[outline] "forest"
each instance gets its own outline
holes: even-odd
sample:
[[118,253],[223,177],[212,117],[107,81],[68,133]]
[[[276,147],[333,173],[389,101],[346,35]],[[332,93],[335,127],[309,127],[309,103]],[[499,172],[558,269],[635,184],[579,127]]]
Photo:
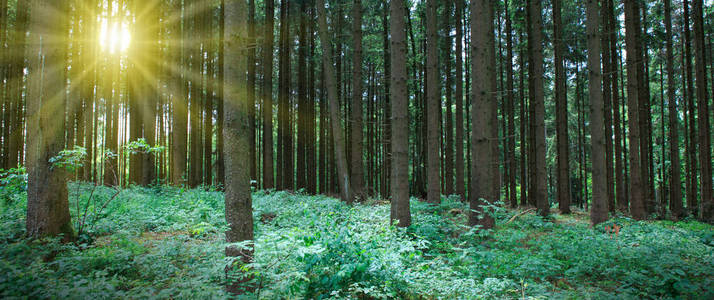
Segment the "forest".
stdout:
[[714,177],[712,173],[714,82],[714,0],[468,0],[0,0],[0,299],[714,299]]

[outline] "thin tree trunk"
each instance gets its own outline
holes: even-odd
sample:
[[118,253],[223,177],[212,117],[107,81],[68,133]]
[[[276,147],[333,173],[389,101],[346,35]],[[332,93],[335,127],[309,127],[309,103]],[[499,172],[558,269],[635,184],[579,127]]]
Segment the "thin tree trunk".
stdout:
[[331,39],[329,38],[327,24],[324,0],[318,0],[318,17],[319,31],[323,53],[323,62],[329,102],[330,119],[332,120],[332,129],[335,158],[339,175],[338,179],[340,192],[342,200],[348,203],[352,203],[353,199],[350,184],[349,174],[347,168],[347,160],[345,155],[344,146],[343,130],[340,121],[337,93],[337,87],[334,80],[335,76],[335,68],[332,62]]
[[529,39],[528,43],[529,47],[530,62],[529,67],[530,80],[534,94],[531,98],[534,100],[533,104],[534,118],[531,122],[533,123],[535,143],[534,160],[535,175],[534,182],[534,196],[539,215],[544,216],[549,215],[549,206],[547,196],[546,152],[544,90],[543,75],[543,58],[542,31],[541,0],[529,0],[528,5],[528,11],[530,15],[530,31],[528,35]]
[[566,214],[570,213],[570,203],[569,156],[567,97],[566,73],[563,55],[564,43],[562,35],[561,10],[561,0],[553,0],[553,7],[554,36],[555,72],[556,125],[557,137],[557,165],[558,170],[557,175],[557,181],[558,185],[557,194],[560,212]]
[[636,0],[625,0],[625,7],[626,41],[627,53],[633,55],[627,55],[627,89],[629,132],[630,150],[630,194],[631,212],[633,217],[639,221],[647,217],[644,204],[646,191],[644,189],[641,168],[647,166],[641,166],[640,138],[639,107],[639,84],[641,68],[641,55],[639,55],[639,42],[638,38],[640,29],[638,4]]
[[667,83],[667,94],[669,114],[669,129],[670,161],[670,172],[671,180],[669,208],[673,219],[678,220],[682,215],[681,173],[680,175],[681,168],[679,154],[679,135],[677,102],[675,94],[676,87],[675,82],[675,73],[673,64],[674,60],[673,45],[672,38],[673,34],[671,20],[671,0],[664,0],[664,12],[666,35],[666,57]]
[[351,159],[350,178],[354,196],[359,199],[365,198],[363,176],[363,149],[362,100],[363,93],[362,88],[362,11],[361,0],[354,0],[353,5],[353,21],[352,28],[353,48],[352,63],[353,61],[352,72],[352,94],[351,117],[352,121],[350,126],[351,132],[350,136],[351,140]]
[[263,189],[269,189],[275,188],[274,179],[273,156],[273,111],[272,96],[273,50],[274,12],[274,0],[267,0],[265,3],[265,23],[262,54],[263,80],[262,91],[263,103],[262,107],[263,113]]
[[455,141],[454,145],[455,149],[455,192],[461,197],[462,201],[466,201],[466,195],[464,177],[464,147],[463,142],[464,138],[464,117],[463,72],[463,33],[462,16],[464,12],[464,1],[456,1],[455,25],[456,29],[455,53],[456,57],[455,73],[455,105],[456,109],[455,114]]
[[440,104],[440,91],[438,62],[438,46],[437,25],[436,21],[437,17],[437,0],[426,0],[427,39],[426,64],[427,71],[426,78],[426,109],[427,115],[426,119],[427,143],[427,202],[432,203],[439,203],[441,194],[440,185],[441,180],[440,173],[440,157],[439,153],[440,143],[440,135],[439,117],[441,113]]
[[712,181],[711,144],[709,107],[709,103],[707,87],[707,81],[705,51],[705,37],[703,19],[703,0],[693,0],[694,36],[694,41],[696,68],[696,87],[698,120],[698,142],[700,146],[699,152],[701,190],[700,194],[701,200],[701,219],[708,222],[714,222],[714,203]]
[[608,219],[607,176],[603,173],[607,172],[605,149],[604,108],[602,86],[602,77],[600,64],[601,44],[599,25],[600,20],[598,0],[588,0],[586,3],[586,22],[588,46],[588,58],[589,92],[591,112],[590,117],[591,122],[592,158],[592,180],[593,190],[592,207],[590,212],[591,224],[597,224],[604,222]]

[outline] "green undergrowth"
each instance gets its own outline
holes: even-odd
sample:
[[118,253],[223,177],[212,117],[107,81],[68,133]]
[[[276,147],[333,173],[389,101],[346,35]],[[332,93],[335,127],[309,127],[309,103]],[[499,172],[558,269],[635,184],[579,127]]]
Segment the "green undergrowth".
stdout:
[[[625,218],[616,218],[592,229],[581,211],[568,216],[554,215],[546,220],[527,212],[511,220],[522,211],[496,209],[497,229],[477,231],[465,226],[467,206],[454,198],[445,198],[438,207],[412,200],[413,226],[403,230],[389,225],[389,203],[373,200],[350,207],[335,199],[324,196],[308,196],[298,193],[257,191],[253,195],[255,234],[255,258],[251,270],[256,291],[249,298],[278,299],[312,298],[411,299],[488,299],[501,298],[574,299],[651,298],[714,299],[714,247],[712,226],[694,221],[675,222],[661,221],[638,222]],[[74,298],[78,299],[139,298],[206,299],[229,298],[223,290],[225,259],[224,232],[226,228],[222,193],[214,190],[186,190],[164,187],[133,187],[122,191],[102,209],[95,207],[112,196],[115,190],[101,187],[94,191],[94,200],[89,186],[70,184],[70,204],[73,215],[89,215],[92,222],[77,244],[61,244],[55,239],[30,241],[23,237],[27,195],[20,188],[4,194],[0,206],[0,298]],[[617,235],[609,233],[606,227],[616,224],[623,227]],[[87,213],[83,204],[90,200]]]

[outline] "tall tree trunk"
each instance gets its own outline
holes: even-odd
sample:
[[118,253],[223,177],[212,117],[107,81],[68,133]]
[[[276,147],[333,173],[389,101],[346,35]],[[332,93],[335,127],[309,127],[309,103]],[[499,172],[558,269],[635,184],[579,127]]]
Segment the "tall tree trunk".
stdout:
[[529,48],[530,62],[529,66],[530,82],[533,87],[531,90],[535,93],[530,98],[534,100],[533,104],[534,118],[532,122],[534,130],[534,168],[535,173],[534,184],[534,196],[539,215],[545,216],[549,214],[549,205],[547,197],[546,151],[545,144],[546,140],[545,133],[545,108],[544,104],[543,61],[542,30],[541,0],[528,0],[528,11],[530,15],[530,31],[528,35],[529,39],[528,44]]
[[[191,67],[189,68],[192,73],[190,82],[189,107],[190,112],[189,120],[190,124],[189,139],[189,187],[195,187],[201,184],[202,178],[202,169],[201,165],[202,157],[201,152],[202,148],[202,141],[200,128],[202,111],[201,106],[203,73],[202,70],[203,59],[201,49],[201,40],[191,42],[190,55],[190,61]],[[196,37],[202,37],[201,26],[201,17],[198,5],[194,4],[190,9],[192,24],[191,34]]]
[[600,57],[601,51],[601,44],[599,24],[600,20],[598,0],[588,0],[586,3],[586,23],[588,46],[588,84],[591,112],[590,117],[591,128],[592,162],[592,181],[593,189],[592,207],[590,212],[591,224],[598,224],[604,222],[608,219],[608,212],[607,177],[605,173],[607,172],[605,152],[604,106],[603,99],[601,65]]
[[712,186],[711,139],[710,130],[709,101],[708,96],[705,51],[705,37],[703,19],[703,0],[693,0],[694,36],[694,41],[696,68],[696,87],[698,120],[698,142],[700,146],[699,152],[701,190],[700,194],[701,200],[701,219],[708,222],[714,222],[714,202]]
[[[226,55],[224,68],[226,72],[224,80],[225,94],[224,108],[225,112],[224,122],[225,156],[225,180],[226,184],[225,199],[225,217],[229,228],[226,232],[226,240],[229,244],[253,240],[253,228],[252,205],[250,182],[250,169],[252,157],[250,157],[250,122],[249,109],[250,103],[247,99],[245,82],[246,60],[247,54],[245,50],[246,32],[246,5],[245,0],[227,0],[225,8],[225,36],[231,38],[223,44]],[[226,247],[226,255],[236,259],[226,267],[227,274],[241,270],[244,266],[252,261],[253,253],[252,243],[245,248],[239,248],[232,246]],[[239,278],[231,277],[226,290],[231,293],[240,293],[243,284],[248,282],[250,278]]]
[[567,97],[566,73],[563,55],[564,43],[562,35],[561,6],[561,0],[553,0],[553,7],[554,36],[555,72],[556,123],[557,139],[557,150],[558,154],[557,159],[557,183],[558,185],[557,194],[560,212],[566,214],[570,213],[570,203],[569,156]]
[[308,27],[309,42],[308,87],[309,98],[308,96],[306,123],[307,132],[307,160],[306,171],[307,189],[310,194],[317,194],[317,169],[316,154],[317,148],[316,146],[318,141],[316,137],[317,126],[316,119],[316,93],[315,89],[316,85],[315,62],[314,58],[315,54],[314,14],[315,9],[313,5],[308,8]]
[[392,121],[391,126],[391,162],[392,166],[391,173],[391,205],[390,222],[397,221],[397,226],[404,227],[411,225],[411,218],[409,202],[409,189],[408,185],[409,173],[409,144],[409,122],[407,82],[408,79],[406,61],[407,54],[405,22],[406,6],[404,0],[391,0],[390,5],[390,30],[391,36],[390,47],[390,96]]
[[[173,55],[172,60],[180,69],[181,74],[176,74],[171,81],[172,84],[171,93],[173,108],[172,150],[171,151],[173,156],[172,161],[172,183],[177,186],[186,184],[187,175],[187,147],[188,141],[187,137],[188,125],[188,101],[184,90],[185,81],[187,77],[187,71],[184,61],[183,53],[185,52],[186,46],[183,41],[183,37],[184,33],[180,22],[174,22],[172,27],[173,37],[174,41],[180,39],[181,42],[173,42]],[[175,7],[176,11],[181,11],[182,7],[181,3],[177,2]]]
[[638,38],[640,29],[640,20],[637,0],[625,0],[625,9],[626,41],[627,53],[632,55],[627,55],[627,90],[629,131],[630,151],[630,194],[631,212],[633,217],[638,220],[646,218],[645,203],[644,204],[646,192],[643,183],[641,168],[647,167],[641,165],[640,154],[640,125],[639,121],[640,117],[639,112],[639,84],[641,68],[640,64],[642,56],[639,53],[639,42]]
[[694,88],[691,41],[690,20],[690,6],[688,0],[682,1],[683,9],[684,45],[683,59],[686,86],[684,95],[686,100],[686,116],[685,129],[687,141],[685,154],[687,165],[687,184],[686,191],[687,207],[688,213],[694,216],[698,215],[699,209],[697,201],[697,182],[696,178],[697,168],[697,151],[696,132],[695,115]]
[[610,37],[609,30],[608,12],[611,10],[609,1],[603,1],[601,5],[600,12],[602,30],[602,34],[600,34],[602,55],[603,75],[603,87],[604,117],[605,134],[604,132],[605,144],[605,154],[607,191],[608,211],[615,212],[615,203],[613,158],[612,105],[612,96],[613,92],[612,87],[613,76],[609,45],[609,39]]
[[617,42],[619,27],[619,22],[614,15],[614,5],[613,0],[605,0],[608,1],[606,15],[608,24],[607,29],[609,45],[604,45],[605,48],[609,49],[611,62],[610,62],[612,78],[611,80],[612,86],[612,101],[614,134],[615,175],[616,199],[616,204],[621,212],[626,212],[628,208],[625,195],[627,187],[624,182],[625,173],[623,170],[623,164],[625,164],[623,160],[623,131],[621,128],[620,107],[618,66],[620,65]]
[[444,58],[444,70],[446,79],[445,86],[445,97],[446,102],[443,131],[445,131],[444,135],[443,166],[443,174],[444,194],[448,195],[452,195],[454,191],[454,126],[452,110],[453,101],[452,96],[453,80],[451,68],[452,60],[451,54],[452,44],[451,32],[452,8],[452,2],[448,0],[443,0],[444,13],[442,17],[444,36],[441,41],[442,47],[442,55]]
[[440,91],[438,61],[438,46],[437,25],[436,21],[437,17],[437,0],[426,0],[427,40],[426,66],[427,70],[426,79],[426,106],[427,118],[426,122],[427,132],[427,202],[432,203],[439,203],[441,194],[440,185],[441,180],[440,175],[440,158],[439,154],[440,142],[440,135],[439,117],[441,113],[440,104]]
[[339,111],[339,107],[336,82],[335,81],[335,71],[331,56],[331,39],[329,38],[327,24],[324,0],[318,0],[318,16],[319,32],[323,53],[323,62],[329,102],[329,107],[332,129],[332,133],[334,148],[334,153],[337,167],[339,187],[342,200],[348,203],[352,203],[353,199],[350,184],[349,174],[347,168],[347,160],[345,155],[343,131],[340,120]]
[[664,0],[664,12],[666,35],[666,48],[667,92],[667,98],[669,113],[669,127],[670,163],[670,174],[671,178],[670,195],[670,211],[674,220],[679,219],[682,215],[681,173],[680,175],[681,168],[679,154],[679,132],[677,102],[675,94],[676,87],[675,83],[674,58],[672,37],[673,35],[671,17],[671,0]]
[[353,24],[352,28],[353,48],[352,63],[353,61],[352,72],[352,87],[351,134],[350,134],[352,150],[351,151],[351,162],[350,177],[352,181],[351,185],[352,187],[354,196],[359,199],[364,198],[363,167],[363,149],[362,102],[363,93],[362,88],[362,11],[361,0],[354,0],[353,5]]
[[27,103],[28,129],[27,141],[28,167],[28,179],[26,229],[28,235],[34,237],[51,236],[63,234],[63,240],[68,241],[74,238],[69,211],[68,194],[66,183],[66,171],[60,167],[55,168],[49,160],[64,149],[64,138],[65,91],[65,75],[63,70],[65,54],[65,27],[60,25],[67,20],[57,11],[62,11],[61,3],[53,1],[33,1],[30,18],[31,30],[29,56],[28,68],[29,80]]
[[464,12],[464,1],[456,1],[455,25],[456,29],[456,43],[455,48],[456,62],[455,69],[456,73],[455,77],[455,105],[456,109],[455,114],[455,160],[455,192],[460,196],[462,201],[466,201],[466,195],[464,177],[464,147],[463,143],[464,137],[464,116],[463,73],[463,33],[462,16]]
[[[3,140],[3,156],[6,161],[4,165],[6,169],[17,167],[22,160],[21,152],[23,141],[23,92],[22,94],[26,49],[26,34],[28,27],[28,20],[29,16],[28,9],[29,4],[27,0],[18,0],[16,5],[15,20],[9,62],[6,87],[6,93],[5,97],[6,101],[5,113],[8,113],[2,118],[5,122]],[[25,102],[30,99],[25,98]]]
[[306,188],[306,171],[307,159],[306,155],[307,147],[306,143],[307,137],[307,107],[308,103],[307,86],[307,60],[307,19],[307,6],[305,1],[300,2],[299,30],[298,37],[299,41],[298,52],[298,95],[297,99],[298,111],[297,116],[298,122],[297,127],[297,168],[296,173],[297,177],[296,184],[297,189]]
[[272,97],[273,50],[274,12],[274,0],[267,0],[265,3],[265,18],[262,54],[263,81],[262,92],[263,104],[262,102],[263,124],[263,189],[269,189],[275,188],[274,179],[273,156],[273,104]]
[[224,35],[224,15],[225,5],[224,0],[220,0],[220,5],[218,22],[219,30],[219,35],[217,55],[218,64],[217,75],[218,87],[217,85],[216,108],[217,112],[216,123],[216,150],[217,154],[216,161],[216,170],[217,182],[223,186],[225,186],[225,175],[224,142],[223,128],[224,118],[224,105],[223,101],[224,95],[224,87],[223,83],[224,79],[224,46],[225,42]]
[[469,225],[474,226],[479,225],[484,229],[494,228],[495,221],[490,211],[483,207],[498,200],[498,194],[494,192],[493,186],[498,178],[494,178],[491,165],[497,162],[497,156],[491,143],[495,143],[497,137],[493,136],[492,127],[498,124],[494,122],[491,102],[497,101],[494,82],[492,78],[496,70],[495,61],[493,28],[494,14],[493,2],[489,0],[471,0],[470,4],[471,10],[471,30],[473,40],[471,44],[472,66],[472,83],[471,105],[473,109],[470,116],[472,124],[471,145],[473,158],[472,171],[472,186],[470,186],[469,197],[471,212],[469,218]]
[[[383,33],[383,51],[384,67],[385,71],[384,76],[384,101],[383,105],[384,117],[383,126],[384,130],[382,136],[384,137],[382,146],[384,159],[382,168],[383,172],[384,184],[382,190],[382,197],[386,198],[391,194],[392,162],[391,117],[391,67],[391,59],[389,34],[390,30],[390,24],[388,21],[388,14],[391,12],[386,0],[382,1],[383,11],[382,19]],[[407,199],[408,197],[408,172],[407,176],[403,178],[407,185]],[[407,145],[407,166],[408,164],[408,147]],[[404,42],[406,48],[406,39]],[[401,5],[404,5],[403,0]],[[399,10],[402,12],[405,10]]]
[[[247,71],[248,75],[247,80],[247,95],[249,104],[248,111],[250,123],[249,133],[250,141],[250,145],[249,149],[251,158],[250,173],[250,178],[254,180],[258,180],[257,163],[256,126],[256,99],[255,95],[256,85],[256,57],[257,41],[255,33],[255,0],[248,0],[248,39],[250,43],[248,52]],[[207,164],[207,168],[210,168],[210,160]]]

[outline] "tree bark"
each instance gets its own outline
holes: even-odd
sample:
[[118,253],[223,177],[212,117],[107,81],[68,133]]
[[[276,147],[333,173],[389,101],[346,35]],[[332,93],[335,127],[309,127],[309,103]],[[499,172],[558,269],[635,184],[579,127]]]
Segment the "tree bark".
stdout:
[[607,30],[609,45],[604,45],[610,52],[610,62],[612,78],[612,104],[613,114],[614,136],[615,174],[616,204],[621,212],[626,212],[628,207],[625,195],[627,187],[624,182],[625,173],[623,169],[623,132],[620,117],[620,99],[618,73],[619,59],[617,42],[619,26],[619,22],[614,15],[614,5],[613,0],[605,0],[608,2],[606,14],[608,25],[608,32]]
[[705,52],[705,37],[703,19],[703,0],[693,0],[694,36],[694,41],[696,68],[696,87],[698,120],[698,133],[699,153],[701,189],[700,195],[701,199],[701,219],[708,222],[714,222],[714,202],[712,186],[711,140],[710,127],[709,104],[707,86],[707,81]]
[[498,199],[498,194],[494,192],[493,186],[497,179],[493,177],[491,164],[497,163],[497,156],[491,143],[497,142],[497,137],[493,135],[492,127],[498,125],[493,122],[492,102],[497,102],[493,77],[496,70],[495,61],[493,27],[494,17],[493,2],[489,0],[471,0],[470,4],[471,10],[471,30],[473,40],[471,44],[472,91],[471,98],[471,105],[473,109],[470,116],[472,125],[471,142],[471,150],[473,157],[472,172],[472,185],[469,192],[469,200],[471,211],[469,218],[469,225],[474,226],[479,225],[483,229],[493,228],[495,221],[490,210],[485,207],[490,204],[494,204]]
[[408,79],[406,61],[407,53],[405,23],[406,6],[404,0],[391,0],[390,5],[390,31],[391,35],[390,46],[390,79],[391,125],[391,199],[390,222],[397,222],[397,226],[404,227],[411,225],[411,218],[409,202],[409,189],[408,185],[409,173],[409,118],[407,84]]
[[329,106],[330,117],[331,121],[335,160],[337,167],[339,188],[341,199],[349,204],[353,201],[350,185],[349,173],[347,169],[347,160],[345,155],[343,131],[340,120],[339,111],[339,107],[336,82],[335,81],[335,71],[331,56],[331,39],[329,38],[327,24],[324,0],[318,0],[318,16],[319,32],[323,53],[323,61]]
[[568,125],[566,72],[564,64],[563,51],[564,43],[562,35],[561,6],[561,0],[553,0],[553,7],[554,36],[555,74],[556,121],[557,141],[557,150],[558,154],[557,159],[557,189],[557,194],[560,212],[566,214],[570,213],[570,203],[569,156]]
[[680,175],[681,168],[679,154],[679,132],[677,102],[675,93],[676,87],[675,83],[674,58],[672,37],[673,35],[671,17],[671,0],[664,0],[664,12],[666,36],[666,47],[667,93],[669,125],[670,165],[670,173],[671,179],[669,208],[673,219],[678,220],[682,215],[681,173]]
[[455,132],[455,141],[454,145],[455,149],[455,192],[460,196],[462,201],[466,201],[466,195],[464,177],[464,170],[465,166],[464,155],[464,118],[463,71],[463,31],[462,18],[464,11],[464,1],[456,1],[456,8],[454,20],[456,29],[455,54],[456,58],[455,71]]
[[641,68],[642,57],[639,53],[639,42],[638,37],[640,29],[640,20],[637,0],[625,0],[625,7],[626,42],[627,56],[627,90],[629,131],[630,152],[630,194],[631,212],[633,217],[638,220],[643,220],[646,216],[644,204],[646,190],[644,190],[641,168],[647,166],[641,166],[640,153],[640,134],[639,96],[638,92]]
[[597,0],[588,0],[586,3],[586,26],[588,46],[588,87],[591,106],[591,113],[590,118],[591,122],[592,172],[592,180],[593,190],[592,204],[590,215],[591,222],[593,225],[605,222],[608,218],[608,211],[607,178],[606,174],[607,170],[605,159],[605,147],[604,109],[602,85],[601,62],[600,56],[601,52],[601,43],[599,26],[600,18],[599,12],[600,8]]
[[[250,189],[250,169],[252,157],[250,157],[250,128],[249,103],[246,93],[246,79],[245,74],[247,66],[245,49],[247,37],[246,28],[246,5],[245,0],[227,0],[225,8],[225,36],[230,38],[224,42],[224,49],[226,56],[224,68],[226,72],[224,79],[225,97],[224,106],[225,112],[224,123],[225,179],[226,183],[225,200],[225,216],[229,228],[226,232],[226,240],[229,244],[253,240],[253,227],[252,204]],[[227,256],[236,258],[233,262],[226,267],[226,272],[232,271],[240,272],[242,266],[251,262],[253,255],[253,247],[252,242],[245,248],[239,248],[235,246],[228,246],[225,251]],[[242,292],[243,285],[248,279],[240,279],[230,278],[227,288],[228,292],[237,294]]]
[[350,177],[352,181],[351,184],[355,198],[361,199],[365,197],[363,189],[364,188],[363,171],[363,149],[362,101],[363,94],[362,87],[362,11],[361,0],[354,0],[353,5],[353,24],[352,28],[353,48],[352,63],[353,61],[352,72],[352,89],[351,132],[350,136],[352,149],[350,154],[351,156],[351,162]]
[[65,139],[64,135],[65,93],[65,74],[63,68],[64,64],[66,40],[63,23],[66,19],[59,12],[63,4],[53,1],[34,0],[32,4],[32,13],[30,17],[31,30],[28,60],[29,87],[27,101],[28,130],[27,141],[28,167],[28,178],[26,230],[29,236],[35,237],[63,235],[62,240],[67,241],[74,239],[74,234],[69,213],[68,194],[66,183],[66,171],[61,168],[53,166],[50,160],[63,150]]
[[436,21],[437,17],[437,0],[426,0],[427,40],[426,69],[426,104],[427,118],[426,122],[427,132],[427,202],[432,203],[439,203],[441,191],[440,186],[441,179],[440,172],[440,157],[439,153],[440,143],[440,135],[439,117],[441,113],[440,104],[440,91],[438,61],[438,46],[437,25]]
[[530,15],[530,31],[528,35],[529,39],[528,44],[529,48],[530,64],[529,76],[534,94],[531,98],[534,100],[533,104],[534,118],[531,122],[533,123],[535,143],[534,148],[534,170],[535,174],[534,183],[534,196],[539,215],[544,216],[549,215],[549,205],[547,197],[546,151],[544,91],[543,74],[544,74],[543,65],[542,27],[541,4],[541,0],[528,0],[528,11]]
[[263,189],[269,189],[275,188],[274,179],[273,156],[273,105],[272,96],[273,50],[274,12],[274,0],[267,0],[265,3],[265,19],[262,55],[263,79],[262,91],[263,105],[262,104],[263,121]]

